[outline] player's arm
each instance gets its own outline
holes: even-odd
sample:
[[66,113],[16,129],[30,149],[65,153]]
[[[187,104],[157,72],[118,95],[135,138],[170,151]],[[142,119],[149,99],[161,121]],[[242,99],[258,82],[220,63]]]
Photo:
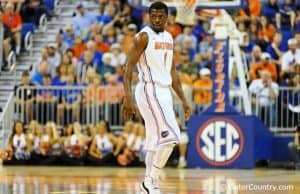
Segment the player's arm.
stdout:
[[172,81],[172,87],[181,101],[182,102],[185,113],[185,119],[188,120],[190,116],[191,112],[191,110],[187,102],[183,92],[181,82],[177,71],[174,63],[173,63],[171,71]]
[[136,113],[136,110],[132,100],[132,74],[135,67],[141,55],[144,51],[147,46],[148,42],[148,37],[147,33],[141,33],[137,36],[136,36],[129,50],[125,67],[124,80],[124,89],[125,93],[122,111],[122,114],[125,119],[131,119],[133,114]]

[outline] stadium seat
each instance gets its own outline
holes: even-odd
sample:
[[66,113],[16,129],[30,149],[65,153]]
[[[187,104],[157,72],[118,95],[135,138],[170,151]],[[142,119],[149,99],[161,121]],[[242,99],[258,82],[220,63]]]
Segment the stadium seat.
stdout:
[[46,13],[48,17],[53,10],[54,10],[55,6],[55,0],[44,0],[44,2],[46,9]]
[[27,50],[25,51],[29,51],[31,49],[32,45],[31,43],[32,35],[34,32],[36,28],[35,24],[31,23],[23,23],[21,32],[22,38],[22,49]]

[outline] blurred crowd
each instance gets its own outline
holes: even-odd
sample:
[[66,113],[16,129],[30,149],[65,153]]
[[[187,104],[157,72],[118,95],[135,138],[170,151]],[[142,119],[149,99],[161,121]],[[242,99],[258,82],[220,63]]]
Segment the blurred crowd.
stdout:
[[[66,125],[61,129],[53,122],[48,122],[44,125],[39,124],[37,121],[33,120],[28,125],[24,126],[22,122],[16,121],[12,130],[7,149],[0,151],[0,157],[3,161],[3,165],[24,165],[28,164],[33,165],[73,165],[80,166],[84,165],[101,166],[142,166],[145,159],[145,150],[143,150],[145,139],[145,129],[143,123],[133,122],[129,121],[125,123],[124,128],[118,133],[111,131],[109,123],[103,120],[95,125],[81,125],[77,122]],[[182,141],[173,154],[168,164],[173,166],[186,167],[186,162],[185,156],[186,154],[186,147],[188,140],[186,133],[182,132]]]
[[20,54],[22,46],[22,24],[27,23],[31,23],[38,27],[39,21],[42,15],[47,13],[47,9],[45,5],[46,2],[52,0],[0,0],[0,22],[3,26],[3,56],[4,66],[1,67],[5,69],[9,54],[13,50],[18,55]]
[[[125,0],[110,1],[106,0],[97,0],[98,9],[90,11],[84,1],[76,4],[73,21],[64,28],[57,34],[55,42],[51,42],[41,50],[41,56],[33,65],[30,75],[30,84],[41,86],[81,86],[85,87],[112,86],[111,92],[114,88],[122,87],[124,67],[130,44],[138,31],[149,23],[149,17],[146,10],[132,6]],[[285,103],[284,108],[290,106],[294,107],[299,105],[299,89],[281,93],[278,87],[287,87],[300,88],[300,17],[298,9],[298,1],[288,0],[271,0],[265,1],[253,0],[246,6],[230,13],[241,35],[240,47],[242,52],[247,84],[251,93],[255,96],[252,101],[254,108],[257,104],[261,113],[267,117],[269,124],[274,122],[274,116],[268,114],[277,103]],[[210,28],[210,24],[212,17],[204,15],[198,15],[193,25],[183,25],[176,22],[176,10],[170,10],[166,31],[170,32],[174,39],[174,60],[180,75],[186,97],[195,113],[199,113],[211,103],[213,82],[211,76],[212,56],[214,35]],[[230,74],[230,90],[238,90],[240,86],[236,65],[232,66]],[[136,70],[133,74],[133,83],[138,83],[138,75]],[[119,93],[116,98],[116,102],[120,102],[123,94]],[[279,96],[282,100],[278,102]]]

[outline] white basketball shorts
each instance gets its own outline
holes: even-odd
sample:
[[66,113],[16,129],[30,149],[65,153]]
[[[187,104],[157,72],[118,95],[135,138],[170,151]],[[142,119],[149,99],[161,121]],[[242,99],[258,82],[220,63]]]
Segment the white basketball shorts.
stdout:
[[156,151],[158,145],[170,144],[179,143],[180,134],[180,130],[177,123],[173,107],[173,102],[171,92],[169,87],[163,87],[156,84],[148,83],[144,83],[140,82],[137,86],[135,92],[135,96],[138,107],[141,114],[145,122],[146,133],[145,150]]

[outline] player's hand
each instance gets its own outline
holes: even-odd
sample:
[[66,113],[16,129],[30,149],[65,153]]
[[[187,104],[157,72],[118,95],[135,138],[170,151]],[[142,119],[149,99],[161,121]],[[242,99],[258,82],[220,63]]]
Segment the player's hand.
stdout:
[[186,121],[189,120],[189,119],[191,115],[191,110],[188,104],[187,103],[183,103],[183,106],[185,114],[185,119]]
[[132,119],[135,114],[138,118],[140,116],[138,111],[135,105],[132,101],[131,97],[125,97],[123,103],[122,110],[121,108],[123,118],[126,120],[128,120]]

